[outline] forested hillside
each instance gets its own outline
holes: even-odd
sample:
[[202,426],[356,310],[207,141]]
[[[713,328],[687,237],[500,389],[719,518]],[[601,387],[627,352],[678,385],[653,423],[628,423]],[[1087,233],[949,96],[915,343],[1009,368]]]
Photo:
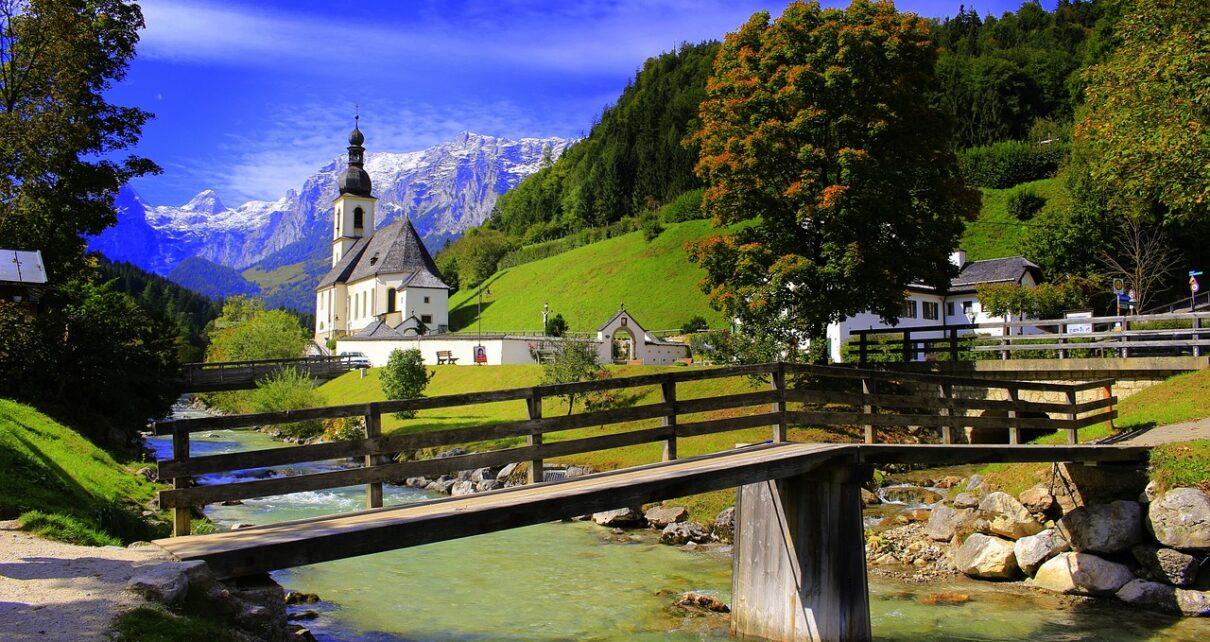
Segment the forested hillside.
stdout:
[[222,307],[221,301],[207,297],[162,277],[148,272],[130,263],[105,261],[100,266],[102,278],[112,280],[118,289],[133,297],[141,307],[165,317],[178,329],[179,356],[183,362],[200,360],[206,344],[206,325],[220,314]]

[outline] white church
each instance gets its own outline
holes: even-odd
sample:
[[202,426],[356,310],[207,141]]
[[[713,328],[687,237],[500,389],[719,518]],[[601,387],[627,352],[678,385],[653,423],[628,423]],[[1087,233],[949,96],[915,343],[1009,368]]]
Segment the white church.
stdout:
[[375,367],[384,365],[393,350],[418,348],[427,364],[486,365],[537,363],[553,342],[571,340],[593,343],[601,363],[667,365],[690,358],[688,345],[660,339],[647,332],[623,307],[591,336],[576,339],[496,333],[482,335],[449,332],[449,289],[408,217],[375,230],[376,199],[372,196],[372,180],[364,168],[364,136],[357,125],[348,137],[348,168],[338,177],[338,193],[333,210],[331,270],[321,278],[316,289],[315,343],[322,345],[334,339],[337,353],[363,353]]

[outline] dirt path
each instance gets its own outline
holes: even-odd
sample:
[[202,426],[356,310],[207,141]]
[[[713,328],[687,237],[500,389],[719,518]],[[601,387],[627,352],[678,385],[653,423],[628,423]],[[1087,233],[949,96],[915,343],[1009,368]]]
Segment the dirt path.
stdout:
[[1115,436],[1102,442],[1125,445],[1152,446],[1168,443],[1206,439],[1210,439],[1210,418],[1155,427]]
[[114,615],[142,603],[141,598],[125,590],[126,584],[139,568],[162,562],[167,556],[162,550],[154,548],[84,547],[41,539],[17,530],[15,522],[0,520],[0,638],[14,641],[105,640],[105,633]]

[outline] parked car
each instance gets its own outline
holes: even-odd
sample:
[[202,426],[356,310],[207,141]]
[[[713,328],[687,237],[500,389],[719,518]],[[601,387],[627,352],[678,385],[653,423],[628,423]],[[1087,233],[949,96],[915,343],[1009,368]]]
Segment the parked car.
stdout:
[[349,351],[339,353],[339,356],[349,360],[353,368],[371,368],[371,363],[368,357],[363,352]]

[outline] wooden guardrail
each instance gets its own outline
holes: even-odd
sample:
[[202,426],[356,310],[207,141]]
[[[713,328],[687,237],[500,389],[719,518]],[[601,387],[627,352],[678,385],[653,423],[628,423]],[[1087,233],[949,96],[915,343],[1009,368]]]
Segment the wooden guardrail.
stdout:
[[[1010,443],[1020,443],[1021,430],[1067,430],[1070,443],[1077,443],[1079,428],[1113,419],[1111,380],[1069,385],[821,366],[773,363],[678,371],[592,381],[277,412],[158,421],[153,426],[155,434],[173,436],[173,458],[159,462],[160,479],[172,479],[172,488],[160,492],[161,505],[174,510],[174,535],[188,534],[190,507],[223,501],[367,484],[367,507],[382,506],[382,483],[414,476],[429,476],[529,461],[529,482],[540,483],[545,459],[662,441],[664,460],[677,459],[677,439],[757,427],[771,427],[773,442],[786,441],[788,425],[865,426],[865,442],[875,443],[877,427],[918,426],[940,428],[942,443],[955,443],[955,431],[967,427],[1007,430]],[[192,432],[247,428],[299,421],[364,416],[365,438],[196,457],[189,452]],[[382,414],[502,402],[525,401],[526,419],[452,429],[381,435]],[[542,399],[555,396],[658,385],[660,402],[550,417],[542,415]],[[362,467],[196,487],[194,478],[203,474],[341,458],[364,458]],[[688,399],[678,394],[678,383],[739,376],[763,377],[770,381],[770,389]],[[524,436],[525,445],[422,460],[393,461],[394,453]],[[612,433],[544,442],[544,436],[561,431],[647,420],[659,423]],[[1020,400],[1020,391],[1062,392],[1064,401],[1047,403]],[[1077,403],[1078,391],[1104,388],[1105,398]],[[1007,399],[976,398],[998,389],[1006,391]],[[721,409],[743,413],[722,417],[702,416]],[[1052,413],[1062,418],[1026,417],[1024,413]],[[1005,416],[972,416],[967,413],[980,410]]]
[[[891,360],[906,362],[931,359],[935,354],[955,361],[975,353],[996,353],[1005,360],[1017,352],[1035,356],[1040,352],[1052,352],[1059,358],[1066,358],[1077,351],[1093,351],[1101,354],[1125,357],[1141,353],[1151,356],[1162,354],[1190,354],[1200,357],[1210,346],[1210,311],[1177,313],[1015,321],[999,323],[935,325],[853,330],[859,364]],[[1188,327],[1146,327],[1177,324]]]
[[356,358],[345,355],[330,356],[315,356],[281,359],[190,363],[183,364],[182,372],[185,391],[196,392],[219,391],[253,387],[256,381],[276,373],[285,368],[294,368],[311,377],[318,378],[331,378],[357,368]]

